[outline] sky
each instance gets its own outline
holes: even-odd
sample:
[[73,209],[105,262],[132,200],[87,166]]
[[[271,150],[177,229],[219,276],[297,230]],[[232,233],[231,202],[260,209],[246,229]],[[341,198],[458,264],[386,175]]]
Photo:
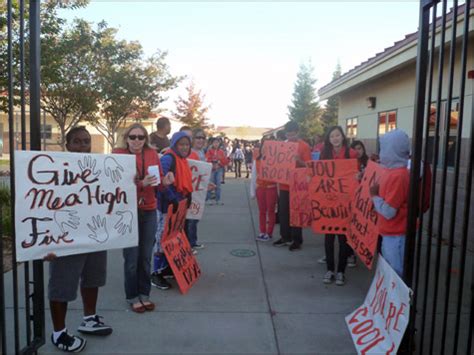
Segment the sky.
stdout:
[[118,37],[122,39],[140,41],[146,55],[152,55],[157,49],[169,52],[166,61],[172,74],[187,76],[179,87],[167,94],[168,100],[160,106],[171,113],[175,107],[174,101],[180,96],[185,96],[185,87],[192,81],[205,97],[205,103],[211,106],[208,115],[212,124],[224,126],[278,127],[286,122],[299,66],[310,61],[314,69],[317,89],[329,83],[338,61],[344,73],[416,30],[418,26],[419,1],[359,1],[253,2],[185,2],[92,0],[86,9],[62,11],[61,15],[71,21],[75,16],[95,23],[105,20],[109,26],[119,28]]

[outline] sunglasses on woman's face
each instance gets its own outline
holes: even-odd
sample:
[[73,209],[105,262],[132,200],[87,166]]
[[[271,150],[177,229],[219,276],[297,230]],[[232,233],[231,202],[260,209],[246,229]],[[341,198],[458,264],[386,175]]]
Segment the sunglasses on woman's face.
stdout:
[[195,139],[206,139],[206,137],[204,136],[196,136]]
[[137,139],[141,141],[145,140],[145,136],[143,135],[130,135],[127,137],[131,140],[135,140]]

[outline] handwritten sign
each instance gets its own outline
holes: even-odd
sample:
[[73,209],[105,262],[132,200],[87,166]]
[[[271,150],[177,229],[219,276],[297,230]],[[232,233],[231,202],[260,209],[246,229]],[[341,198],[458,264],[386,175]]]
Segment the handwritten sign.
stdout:
[[377,266],[376,274],[363,304],[353,312],[345,318],[356,349],[359,354],[396,354],[405,331],[408,324],[410,303],[410,290],[382,256],[379,256]]
[[257,173],[259,178],[265,181],[278,182],[276,183],[289,184],[290,182],[291,174],[290,172],[296,168],[296,160],[298,148],[298,143],[274,141],[265,141],[262,150],[261,168]]
[[379,217],[373,205],[369,190],[371,186],[378,182],[381,176],[385,173],[385,169],[376,163],[369,161],[360,184],[356,189],[352,203],[352,216],[350,226],[350,233],[347,240],[349,244],[368,268],[371,269],[373,264],[378,242],[379,231],[378,230],[378,221]]
[[193,254],[193,251],[187,239],[184,229],[184,224],[186,216],[186,201],[184,200],[179,203],[178,211],[174,212],[172,204],[169,207],[163,235],[161,242],[161,246],[172,269],[176,280],[182,294],[186,294],[189,290],[197,281],[201,274],[201,270]]
[[311,201],[309,191],[309,176],[306,168],[296,168],[291,172],[290,187],[290,225],[296,227],[307,227],[311,226]]
[[193,186],[192,201],[187,213],[187,219],[201,219],[204,211],[206,197],[212,168],[212,164],[205,162],[195,160],[187,159],[192,172],[192,182]]
[[138,245],[137,201],[136,188],[134,181],[135,170],[128,168],[135,166],[135,155],[114,155],[27,151],[15,151],[15,158],[15,218],[17,261],[41,259],[49,253],[54,253],[58,256],[70,255],[109,249],[130,247]]
[[311,198],[312,228],[315,233],[332,234],[343,234],[348,235],[351,217],[351,203],[353,195],[358,184],[356,177],[358,172],[357,159],[343,159],[339,160],[325,160],[308,162],[311,179],[309,188]]

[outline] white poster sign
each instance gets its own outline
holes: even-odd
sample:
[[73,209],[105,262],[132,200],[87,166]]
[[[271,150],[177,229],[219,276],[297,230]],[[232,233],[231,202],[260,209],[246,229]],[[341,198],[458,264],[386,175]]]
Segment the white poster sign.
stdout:
[[396,354],[401,341],[409,321],[410,303],[410,295],[411,291],[381,255],[379,254],[376,273],[364,303],[352,313],[346,317],[346,323],[353,339],[354,344],[359,354]]
[[137,204],[136,187],[134,183],[135,167],[135,156],[33,151],[15,151],[15,217],[17,261],[41,259],[49,253],[53,253],[59,256],[78,254],[88,252],[136,246],[138,241]]
[[187,219],[194,219],[201,220],[204,210],[207,192],[212,168],[212,164],[206,162],[195,160],[188,159],[189,165],[191,169],[192,173],[192,182],[193,186],[192,201],[191,205],[187,213]]

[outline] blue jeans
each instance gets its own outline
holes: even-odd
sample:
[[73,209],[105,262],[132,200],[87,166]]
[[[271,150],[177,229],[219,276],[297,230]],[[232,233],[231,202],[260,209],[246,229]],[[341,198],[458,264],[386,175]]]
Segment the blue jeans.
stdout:
[[150,278],[151,258],[157,225],[156,210],[150,211],[140,211],[138,215],[139,237],[138,246],[123,249],[124,265],[124,279],[126,299],[128,303],[135,303],[139,301],[148,301],[151,287],[150,282]]
[[[215,196],[216,202],[219,202],[221,197],[221,186],[223,170],[222,168],[211,172],[210,181],[216,185],[215,192]],[[211,195],[208,191],[206,200],[209,200]]]
[[186,234],[191,247],[194,247],[197,243],[197,238],[198,240],[197,233],[197,225],[199,221],[200,220],[190,219],[186,219],[185,226]]
[[161,249],[161,240],[167,216],[167,214],[163,214],[161,211],[157,210],[158,225],[155,238],[155,243],[153,261],[154,261],[153,268],[153,272],[160,272],[166,268],[168,264],[166,257]]
[[403,270],[405,245],[405,241],[406,237],[403,235],[399,236],[382,236],[382,254],[385,259],[392,267],[399,276],[403,278]]

